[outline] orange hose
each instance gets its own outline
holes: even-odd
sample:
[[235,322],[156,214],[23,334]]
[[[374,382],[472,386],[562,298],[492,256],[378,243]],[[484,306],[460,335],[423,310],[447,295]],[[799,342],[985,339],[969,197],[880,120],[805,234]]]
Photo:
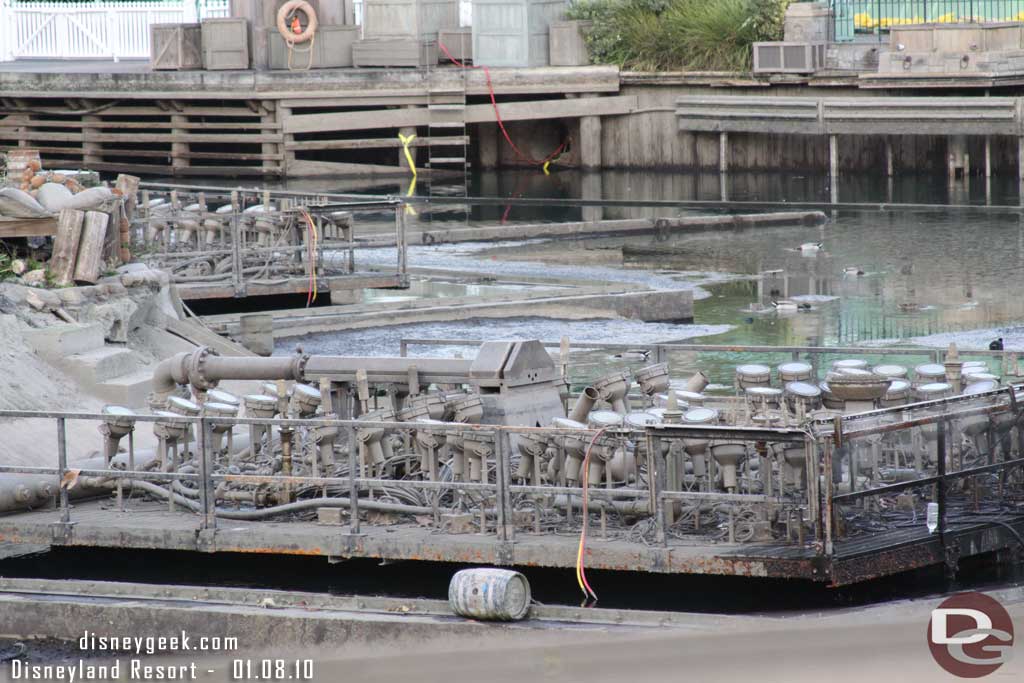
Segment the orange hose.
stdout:
[[581,466],[583,470],[582,478],[583,496],[583,517],[582,526],[576,561],[576,572],[578,584],[583,592],[585,601],[591,598],[594,602],[590,605],[596,604],[598,597],[590,585],[586,577],[584,564],[586,540],[589,523],[589,465],[591,453],[596,441],[609,427],[605,427],[597,431],[592,438],[585,453],[585,457]]
[[315,268],[316,250],[318,237],[314,221],[307,211],[301,212],[307,223],[309,238],[307,242],[308,250],[308,257],[310,273],[307,294],[307,308],[316,300],[318,292],[316,287],[318,287]]

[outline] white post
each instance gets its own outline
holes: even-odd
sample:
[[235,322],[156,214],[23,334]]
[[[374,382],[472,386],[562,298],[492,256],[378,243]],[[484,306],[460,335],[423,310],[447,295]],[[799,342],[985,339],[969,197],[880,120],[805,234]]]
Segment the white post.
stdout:
[[197,23],[199,20],[199,14],[197,10],[197,4],[196,0],[183,0],[183,23]]
[[11,12],[7,0],[0,0],[0,62],[12,60],[10,53],[11,50],[9,37],[11,25]]
[[119,62],[119,58],[122,47],[121,31],[122,21],[115,10],[109,9],[107,13],[107,25],[108,29],[107,38],[108,43],[107,47],[111,53],[112,58],[115,63]]

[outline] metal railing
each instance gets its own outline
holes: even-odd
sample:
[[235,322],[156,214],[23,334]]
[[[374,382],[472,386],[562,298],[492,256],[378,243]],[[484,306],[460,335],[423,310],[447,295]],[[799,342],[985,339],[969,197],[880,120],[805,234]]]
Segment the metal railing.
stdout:
[[[577,382],[584,378],[568,376],[569,355],[575,352],[594,352],[610,356],[618,354],[641,352],[645,363],[670,363],[670,371],[676,375],[701,369],[697,354],[737,356],[737,363],[749,363],[752,355],[762,356],[760,362],[783,362],[787,360],[808,362],[812,367],[814,376],[818,376],[821,370],[827,368],[828,361],[851,356],[871,358],[900,357],[923,363],[942,363],[946,350],[915,347],[811,346],[772,346],[675,343],[639,343],[621,344],[598,342],[578,342],[566,337],[557,341],[541,341],[545,348],[561,349],[559,360],[568,379]],[[992,369],[1003,377],[1019,372],[1020,354],[1010,350],[997,351],[985,350],[964,350],[959,352],[962,360],[979,359],[994,359],[999,365]],[[402,338],[399,343],[399,356],[407,357],[411,347],[466,347],[479,348],[483,341],[467,339],[430,338]],[[676,355],[677,366],[673,366],[672,354]]]
[[1024,21],[1024,0],[831,0],[833,15],[834,37],[836,41],[849,41],[864,37],[873,37],[880,41],[887,40],[890,29],[894,27],[932,23],[958,23]]
[[[306,278],[310,286],[327,289],[330,277],[357,274],[355,252],[361,248],[395,247],[396,251],[395,272],[402,286],[407,285],[408,269],[405,210],[401,201],[387,197],[327,196],[256,189],[142,183],[141,201],[131,233],[134,254],[152,265],[167,270],[176,284],[193,288],[230,286],[235,296],[245,296],[251,288],[278,283],[284,279]],[[357,236],[357,218],[375,220],[392,213],[394,226]],[[273,203],[277,211],[270,213],[247,213],[245,209]],[[163,203],[153,207],[159,198]]]
[[[198,529],[216,529],[219,519],[261,519],[256,490],[277,492],[278,517],[297,502],[310,512],[318,507],[341,507],[347,514],[350,535],[361,534],[360,508],[395,508],[395,514],[416,515],[429,534],[445,531],[441,516],[461,512],[479,520],[480,531],[503,541],[513,541],[518,531],[541,532],[541,518],[561,496],[562,526],[580,527],[584,489],[574,480],[524,475],[514,440],[523,435],[540,436],[556,444],[561,437],[589,440],[598,436],[597,430],[331,419],[285,419],[133,415],[126,456],[72,462],[66,430],[72,419],[109,425],[111,415],[87,413],[0,410],[0,419],[42,419],[56,422],[57,467],[0,466],[0,474],[51,476],[63,527],[69,532],[74,521],[70,495],[88,497],[116,495],[116,513],[132,505],[124,493],[137,491],[165,501],[171,511],[196,513]],[[610,431],[612,438],[637,444],[636,479],[591,481],[589,513],[598,515],[604,532],[606,511],[629,504],[629,514],[651,520],[635,539],[665,547],[681,534],[698,537],[719,505],[730,509],[710,526],[727,528],[729,542],[767,540],[755,538],[756,521],[798,520],[799,533],[786,531],[785,540],[801,544],[814,540],[817,554],[832,557],[838,543],[850,536],[891,533],[911,522],[924,538],[924,505],[936,501],[943,521],[950,499],[957,499],[961,516],[970,509],[999,519],[1013,510],[1004,503],[1020,498],[1019,470],[1024,464],[1016,439],[1022,412],[1009,386],[986,394],[921,403],[832,419],[817,419],[799,426],[664,425]],[[386,430],[410,444],[428,435],[440,442],[452,434],[489,444],[476,476],[452,474],[451,465],[440,461],[416,474],[393,478],[370,466],[360,444],[368,430]],[[214,451],[213,432],[217,427],[277,430],[289,442],[284,468],[270,473],[234,470],[237,461],[224,450]],[[718,489],[714,459],[708,458],[709,474],[696,476],[683,467],[685,456],[671,444],[689,439],[714,443],[754,443],[740,469],[737,488],[724,492]],[[175,456],[178,446],[141,456],[134,444],[134,429],[149,423],[189,426],[196,438],[185,436],[184,460]],[[343,456],[328,466],[316,449],[304,450],[322,431],[328,429]],[[766,448],[799,448],[805,465],[783,465],[783,454]],[[864,502],[884,498],[891,501],[910,490],[919,492],[914,501],[869,505]],[[895,504],[907,507],[901,519],[882,527]],[[397,490],[417,497],[416,504],[393,504]],[[407,449],[396,456],[419,463],[420,454]],[[689,504],[690,519],[681,519],[677,504]],[[251,440],[248,458],[266,454]],[[249,491],[251,498],[226,496],[227,490]],[[73,445],[83,454],[92,446],[80,441]],[[235,501],[235,507],[218,507],[219,499]],[[805,467],[806,475],[786,479]]]

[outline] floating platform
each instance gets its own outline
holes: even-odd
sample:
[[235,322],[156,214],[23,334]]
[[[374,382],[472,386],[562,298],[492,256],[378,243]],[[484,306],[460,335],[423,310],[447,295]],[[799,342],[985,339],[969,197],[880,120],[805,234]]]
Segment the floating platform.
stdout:
[[[573,568],[585,532],[585,567],[619,571],[785,578],[844,585],[925,567],[944,567],[952,573],[965,558],[993,554],[1010,561],[1024,531],[1023,386],[1003,385],[986,372],[992,360],[1016,360],[1012,352],[974,352],[983,362],[909,347],[856,350],[809,347],[722,347],[664,343],[645,350],[613,344],[582,344],[579,349],[635,355],[643,365],[587,380],[574,400],[565,395],[572,349],[563,339],[557,365],[540,341],[485,341],[473,358],[307,356],[228,359],[201,349],[165,360],[154,370],[152,415],[122,410],[102,414],[0,411],[0,418],[43,420],[55,427],[58,467],[0,467],[0,496],[10,513],[0,518],[0,543],[316,556],[332,561],[351,558]],[[692,374],[700,352],[740,353],[734,393],[671,390],[671,372],[705,388],[710,378]],[[245,395],[245,418],[223,401],[239,400],[212,390],[226,380],[261,380],[260,395]],[[121,438],[146,427],[160,440],[157,449],[120,452]],[[773,369],[749,362],[754,351],[793,356],[775,369],[786,389],[771,387]],[[66,422],[84,421],[100,428],[95,442],[67,443]],[[892,361],[923,356],[932,360],[913,367],[912,390],[907,368]],[[820,386],[811,385],[827,355],[837,357]],[[184,386],[193,387],[196,404],[181,397]],[[54,509],[55,482],[76,483],[59,491]],[[683,410],[672,394],[694,406]],[[106,457],[89,456],[100,444]]]
[[[166,506],[153,502],[131,502],[126,513],[112,511],[108,499],[74,503],[73,525],[63,533],[60,510],[15,513],[0,518],[0,540],[10,543],[78,547],[99,547],[215,553],[233,553],[320,556],[331,561],[360,558],[400,561],[452,562],[501,566],[574,568],[579,541],[573,536],[519,532],[511,542],[479,534],[438,534],[417,524],[362,527],[360,534],[349,534],[346,527],[320,525],[314,522],[275,523],[226,520],[215,530],[196,530],[197,515],[186,511],[168,512]],[[949,556],[957,560],[1005,549],[1015,542],[1005,524],[1024,535],[1024,513],[1011,517],[960,526],[939,538],[923,527],[875,534],[871,538],[836,542],[833,557],[823,557],[814,547],[783,544],[700,543],[692,541],[669,541],[664,547],[648,546],[620,539],[602,539],[594,529],[588,541],[586,567],[596,569],[673,574],[697,574],[799,579],[845,585],[897,573],[945,563]]]

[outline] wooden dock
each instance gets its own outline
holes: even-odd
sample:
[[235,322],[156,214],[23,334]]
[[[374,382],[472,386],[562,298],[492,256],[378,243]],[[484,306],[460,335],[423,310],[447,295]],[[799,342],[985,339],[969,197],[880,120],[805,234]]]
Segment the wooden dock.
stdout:
[[490,85],[481,70],[464,73],[454,66],[431,69],[332,69],[307,72],[240,71],[151,72],[143,62],[130,67],[96,63],[91,70],[79,66],[70,71],[46,62],[0,71],[0,151],[18,147],[38,148],[47,167],[70,167],[148,175],[225,176],[407,175],[399,163],[401,151],[398,128],[423,128],[414,148],[442,144],[428,135],[430,93],[464,82],[467,101],[459,123],[471,125],[496,121],[489,94],[492,86],[504,121],[517,121],[621,115],[636,108],[636,97],[619,95],[619,69],[605,66],[492,70]]

